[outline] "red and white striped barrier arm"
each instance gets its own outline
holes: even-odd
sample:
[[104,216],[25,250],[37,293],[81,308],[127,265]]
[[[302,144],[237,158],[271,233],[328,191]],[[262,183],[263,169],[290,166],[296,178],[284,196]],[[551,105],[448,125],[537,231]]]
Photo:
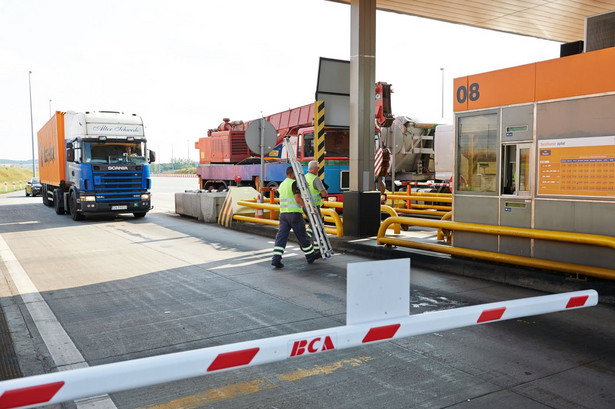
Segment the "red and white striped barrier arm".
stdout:
[[232,369],[258,365],[327,351],[354,347],[457,328],[591,306],[595,306],[598,301],[598,293],[592,290],[542,296],[425,313],[392,319],[374,321],[232,344],[121,362],[0,382],[0,408],[18,408],[45,405],[200,376]]

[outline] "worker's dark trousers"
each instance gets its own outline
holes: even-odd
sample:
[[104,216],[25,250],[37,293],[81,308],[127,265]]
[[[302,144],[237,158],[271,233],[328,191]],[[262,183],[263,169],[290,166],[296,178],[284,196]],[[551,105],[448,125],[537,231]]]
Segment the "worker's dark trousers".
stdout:
[[304,253],[309,263],[314,260],[314,250],[310,240],[306,233],[305,224],[302,213],[294,212],[285,213],[280,213],[279,220],[279,225],[275,240],[272,262],[272,264],[276,264],[280,262],[286,246],[290,231],[292,229],[299,242],[301,249]]
[[[310,222],[307,227],[306,232],[308,236],[308,237],[312,242],[313,234],[313,228]],[[313,244],[314,251],[320,251],[320,246],[318,241],[314,237]],[[317,210],[316,217],[320,218],[321,222],[324,226],[320,212],[320,208],[316,207],[315,209]],[[310,220],[306,208],[303,208],[303,211],[308,218],[308,222]]]

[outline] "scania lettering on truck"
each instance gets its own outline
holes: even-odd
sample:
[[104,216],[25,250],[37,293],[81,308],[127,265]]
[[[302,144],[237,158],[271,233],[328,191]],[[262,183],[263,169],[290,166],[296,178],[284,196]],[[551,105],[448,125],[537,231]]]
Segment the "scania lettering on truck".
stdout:
[[151,182],[148,164],[155,161],[155,153],[148,150],[141,116],[108,111],[90,112],[58,112],[38,131],[38,150],[43,203],[48,206],[53,206],[57,214],[69,213],[74,220],[80,220],[89,215],[131,213],[138,218],[144,217],[151,208]]

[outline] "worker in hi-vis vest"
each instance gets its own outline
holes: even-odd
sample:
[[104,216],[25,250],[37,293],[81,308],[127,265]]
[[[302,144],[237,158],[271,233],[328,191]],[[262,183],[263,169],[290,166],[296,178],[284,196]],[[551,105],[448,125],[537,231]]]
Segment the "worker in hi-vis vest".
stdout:
[[277,268],[285,267],[281,261],[287,242],[290,231],[292,229],[299,242],[300,248],[304,252],[307,262],[311,264],[315,259],[314,250],[311,241],[306,232],[303,216],[303,211],[304,203],[295,179],[295,174],[291,165],[286,170],[286,178],[277,189],[279,194],[280,206],[280,210],[278,231],[276,235],[272,260],[272,265]]
[[[319,209],[323,204],[327,196],[326,188],[322,180],[318,177],[319,165],[317,161],[313,160],[308,163],[308,169],[305,177],[310,190],[314,205]],[[314,241],[313,244],[314,250],[317,258],[321,256],[318,241]],[[306,232],[311,241],[313,234],[312,226],[308,225]],[[316,215],[321,218],[320,209]]]

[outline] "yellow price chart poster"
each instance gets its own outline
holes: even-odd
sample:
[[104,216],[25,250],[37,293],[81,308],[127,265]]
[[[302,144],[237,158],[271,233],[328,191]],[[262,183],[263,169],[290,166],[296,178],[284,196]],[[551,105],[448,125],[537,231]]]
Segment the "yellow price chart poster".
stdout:
[[544,140],[538,140],[539,159],[538,174],[538,195],[588,196],[595,197],[615,197],[615,136],[602,136],[600,137],[590,137]]

